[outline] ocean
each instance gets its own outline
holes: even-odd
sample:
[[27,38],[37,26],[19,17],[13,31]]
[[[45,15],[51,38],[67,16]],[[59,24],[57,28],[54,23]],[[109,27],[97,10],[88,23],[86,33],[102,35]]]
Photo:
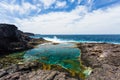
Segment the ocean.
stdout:
[[81,42],[82,43],[86,42],[93,43],[91,42],[98,43],[109,43],[120,44],[120,35],[40,35],[38,34],[33,37],[38,38],[43,38],[50,41],[57,42]]
[[[120,44],[120,35],[42,35],[36,34],[38,35],[32,36],[30,37],[39,38],[43,38],[49,41],[57,42],[60,43],[55,45],[51,43],[46,43],[38,45],[38,46],[33,49],[26,51],[23,58],[28,61],[33,61],[37,60],[42,63],[44,64],[43,69],[47,69],[46,68],[50,69],[52,65],[58,65],[67,70],[71,73],[71,75],[77,74],[78,75],[82,74],[85,77],[89,76],[92,71],[92,69],[90,68],[84,67],[82,63],[81,62],[80,58],[81,56],[81,52],[79,48],[75,47],[77,45],[73,43],[67,43],[70,42],[79,42],[86,43],[84,42],[92,43],[90,42],[99,43],[111,43]],[[49,67],[46,66],[50,65],[49,66]]]

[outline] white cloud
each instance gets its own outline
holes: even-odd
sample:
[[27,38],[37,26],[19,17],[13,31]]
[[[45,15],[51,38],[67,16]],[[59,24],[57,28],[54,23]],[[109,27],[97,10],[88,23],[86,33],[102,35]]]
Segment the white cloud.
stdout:
[[49,8],[52,4],[56,2],[56,0],[39,0],[44,4],[44,8]]
[[1,2],[0,5],[0,13],[2,13],[2,11],[6,11],[6,15],[8,13],[13,15],[20,14],[18,15],[23,15],[30,14],[28,13],[32,11],[30,10],[35,10],[37,7],[36,6],[31,4],[27,2],[23,2],[22,5],[14,4],[13,3],[11,4],[5,2]]
[[57,1],[56,4],[56,8],[61,8],[65,7],[67,3],[65,2],[67,1],[64,1],[60,2],[62,1]]
[[70,0],[71,4],[72,3],[76,0]]
[[[23,19],[25,20],[16,19],[17,23],[21,23],[21,26],[23,26],[19,29],[26,31],[35,32],[33,33],[50,34],[90,34],[88,33],[93,34],[111,34],[120,33],[120,26],[119,28],[120,22],[120,14],[119,16],[120,10],[120,6],[115,6],[117,7],[110,8],[106,10],[97,10],[91,13],[88,13],[86,7],[82,6],[79,6],[74,10],[69,13],[67,12],[55,12],[47,14],[36,16],[38,17],[33,17],[30,19]],[[84,13],[84,17],[80,15],[82,13]]]
[[90,3],[94,0],[88,0],[88,3]]
[[[23,20],[17,19],[17,23],[21,23],[21,26],[24,26],[20,28],[23,30],[28,31],[30,31],[36,33],[45,33],[43,34],[48,33],[64,33],[75,32],[72,30],[72,26],[70,29],[69,24],[72,24],[74,21],[75,20],[83,17],[78,15],[82,13],[81,12],[85,13],[86,9],[86,8],[82,6],[78,7],[76,8],[76,9],[69,13],[65,12],[55,12],[47,14],[41,15],[31,18],[31,20],[29,19],[25,19]],[[34,27],[33,25],[34,23]]]
[[[106,10],[97,10],[92,13],[88,13],[83,19],[75,23],[74,25],[76,25],[76,29],[79,29],[75,31],[77,32],[75,33],[89,33],[104,34],[113,34],[120,33],[119,29],[120,30],[119,24],[120,26],[120,14],[119,16],[120,10],[120,6],[116,6],[118,7],[109,8]],[[81,29],[83,30],[78,30]],[[80,26],[77,26],[78,25]]]
[[82,3],[81,2],[81,0],[78,0],[78,4]]
[[[43,15],[37,14],[38,13],[41,11],[40,6],[41,8],[41,4],[37,5],[34,5],[30,3],[26,2],[23,1],[21,5],[15,4],[14,5],[15,1],[16,0],[12,0],[14,1],[10,4],[9,4],[5,2],[4,1],[0,2],[0,22],[14,23],[15,24],[18,26],[22,26],[19,28],[24,31],[35,32],[33,33],[51,34],[90,34],[88,33],[95,34],[105,34],[105,33],[109,34],[113,34],[118,33],[120,34],[120,26],[119,28],[120,22],[120,14],[119,16],[120,11],[120,7],[119,5],[110,7],[106,9],[102,10],[103,9],[95,10],[92,12],[88,12],[89,8],[90,7],[84,6],[78,6],[73,10],[70,12],[53,12],[46,14]],[[37,15],[35,16],[25,18],[21,19],[15,16],[16,15],[22,16],[26,15],[30,15],[28,14],[33,10],[37,10],[36,12]],[[58,2],[55,0],[40,0],[43,1],[44,5],[46,8],[51,6],[53,4]],[[63,3],[59,3],[56,5],[60,8],[61,7],[65,7],[66,5],[66,1],[63,5]],[[89,4],[92,4],[92,1],[94,0],[88,0]],[[82,1],[80,0],[79,0],[80,2]]]

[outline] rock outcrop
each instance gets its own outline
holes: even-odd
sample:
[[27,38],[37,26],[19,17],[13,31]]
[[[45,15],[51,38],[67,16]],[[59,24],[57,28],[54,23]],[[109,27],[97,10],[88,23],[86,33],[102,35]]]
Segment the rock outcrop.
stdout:
[[92,68],[93,70],[93,72],[91,74],[86,80],[119,80],[120,78],[120,45],[116,44],[99,43],[98,43],[82,43],[78,44],[78,45],[81,50],[81,58],[84,64],[85,65]]
[[24,32],[24,34],[26,34],[28,36],[35,36],[35,34],[34,33]]
[[18,29],[15,25],[7,24],[0,24],[0,55],[5,54],[10,52],[21,51],[19,50],[24,50],[28,49],[33,48],[33,44],[32,46],[33,42],[35,44],[37,44],[38,40],[40,43],[40,41],[44,41],[45,40],[37,39],[33,39],[31,38],[23,32],[19,30]]
[[21,50],[27,48],[31,48],[27,45],[28,41],[30,41],[30,38],[23,33],[22,31],[18,30],[18,29],[15,25],[7,24],[0,24],[0,50],[4,52],[5,50],[6,52],[9,51]]

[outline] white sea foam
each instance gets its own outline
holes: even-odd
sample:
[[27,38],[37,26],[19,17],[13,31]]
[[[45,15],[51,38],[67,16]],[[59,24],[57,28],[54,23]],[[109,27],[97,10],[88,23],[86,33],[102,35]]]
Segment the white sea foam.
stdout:
[[65,40],[57,38],[57,36],[52,37],[54,38],[44,37],[43,36],[44,39],[50,41],[59,43],[70,42],[76,42],[78,41],[72,40],[67,40],[63,39]]
[[47,37],[43,37],[44,39],[50,41],[58,43],[63,43],[72,42],[76,42],[80,43],[78,42],[83,43],[109,43],[114,44],[118,44],[120,43],[111,42],[99,41],[89,41],[77,40],[71,40],[65,39],[61,39],[56,36],[52,37],[54,38]]

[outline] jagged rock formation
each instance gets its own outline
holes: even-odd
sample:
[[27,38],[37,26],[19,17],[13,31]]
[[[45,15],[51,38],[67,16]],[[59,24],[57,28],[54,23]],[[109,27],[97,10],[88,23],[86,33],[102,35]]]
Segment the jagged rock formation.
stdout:
[[29,40],[30,42],[30,38],[23,33],[22,31],[18,30],[18,29],[15,25],[7,24],[0,24],[0,50],[7,51],[14,51],[18,49],[20,50],[21,48],[21,50],[26,48],[30,48],[29,47],[27,44]]
[[34,47],[34,45],[41,43],[41,42],[46,40],[42,39],[33,39],[31,38],[27,35],[25,35],[27,34],[19,30],[18,29],[15,25],[9,24],[0,24],[0,52],[1,56],[3,54],[8,54],[6,53],[12,52],[24,50],[29,49]]

